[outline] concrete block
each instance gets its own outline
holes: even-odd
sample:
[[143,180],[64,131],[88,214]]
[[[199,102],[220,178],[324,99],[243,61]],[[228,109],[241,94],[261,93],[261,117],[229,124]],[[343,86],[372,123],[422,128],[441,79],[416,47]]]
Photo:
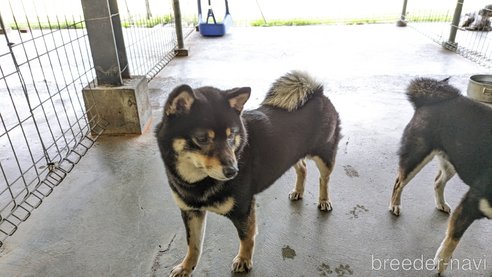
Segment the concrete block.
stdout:
[[148,95],[147,79],[143,76],[133,76],[132,78],[123,80],[123,86],[114,87],[112,86],[97,86],[94,81],[83,89],[83,96],[91,130],[95,131],[99,126],[98,121],[105,120],[108,124],[103,134],[107,135],[124,134],[142,134],[150,122],[151,116],[151,107]]

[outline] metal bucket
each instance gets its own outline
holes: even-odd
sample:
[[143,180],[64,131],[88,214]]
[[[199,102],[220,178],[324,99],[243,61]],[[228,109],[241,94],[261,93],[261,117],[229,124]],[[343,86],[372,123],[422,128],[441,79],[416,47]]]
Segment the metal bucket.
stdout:
[[492,103],[492,75],[474,75],[470,77],[468,85],[467,93],[469,97],[479,101],[484,102]]

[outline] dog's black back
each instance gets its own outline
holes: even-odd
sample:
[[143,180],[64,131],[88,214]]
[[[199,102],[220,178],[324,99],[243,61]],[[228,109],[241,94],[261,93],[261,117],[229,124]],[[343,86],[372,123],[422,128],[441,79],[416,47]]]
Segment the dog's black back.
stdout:
[[247,131],[249,143],[245,147],[243,159],[241,163],[246,169],[251,171],[243,174],[253,177],[251,181],[254,186],[255,193],[262,191],[270,185],[295,163],[307,155],[313,156],[324,155],[326,151],[332,152],[324,146],[328,143],[337,144],[340,138],[340,129],[338,115],[329,99],[324,96],[321,87],[301,109],[290,111],[268,105],[264,105],[255,110],[243,112],[243,116]]

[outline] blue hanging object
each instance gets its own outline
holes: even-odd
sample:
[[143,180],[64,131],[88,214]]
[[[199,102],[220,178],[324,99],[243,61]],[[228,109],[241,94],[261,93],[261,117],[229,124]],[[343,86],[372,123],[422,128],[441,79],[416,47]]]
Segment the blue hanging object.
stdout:
[[228,2],[229,1],[225,0],[225,6],[226,10],[224,18],[221,23],[217,23],[216,19],[211,6],[211,0],[208,0],[208,5],[209,5],[206,19],[204,22],[202,15],[201,0],[197,0],[198,4],[198,29],[201,35],[206,36],[211,36],[215,37],[224,35],[232,24],[232,18],[229,12]]

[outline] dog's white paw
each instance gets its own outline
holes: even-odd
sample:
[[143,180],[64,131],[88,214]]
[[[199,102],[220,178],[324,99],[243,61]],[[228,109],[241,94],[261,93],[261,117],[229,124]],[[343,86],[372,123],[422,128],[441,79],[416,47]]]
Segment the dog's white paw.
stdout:
[[245,257],[236,256],[233,261],[231,268],[234,273],[245,272],[250,272],[253,266],[253,263],[251,259],[243,258]]
[[180,265],[175,266],[171,272],[169,276],[172,277],[190,277],[192,272],[193,271],[185,268],[184,268],[182,264],[178,264]]
[[332,205],[330,201],[324,200],[326,201],[320,201],[320,203],[318,205],[318,209],[321,211],[325,211],[327,212],[332,210]]
[[446,213],[450,214],[451,212],[451,208],[445,201],[444,203],[438,204],[436,206],[437,209],[445,213]]
[[389,210],[392,213],[397,216],[399,216],[401,211],[401,205],[390,205]]
[[298,192],[294,190],[289,193],[289,198],[291,201],[295,201],[300,200],[303,198],[303,194],[300,192]]
[[439,249],[436,254],[434,261],[435,268],[437,268],[439,274],[443,272],[447,267],[451,258],[451,256],[446,256],[441,253],[440,249]]

